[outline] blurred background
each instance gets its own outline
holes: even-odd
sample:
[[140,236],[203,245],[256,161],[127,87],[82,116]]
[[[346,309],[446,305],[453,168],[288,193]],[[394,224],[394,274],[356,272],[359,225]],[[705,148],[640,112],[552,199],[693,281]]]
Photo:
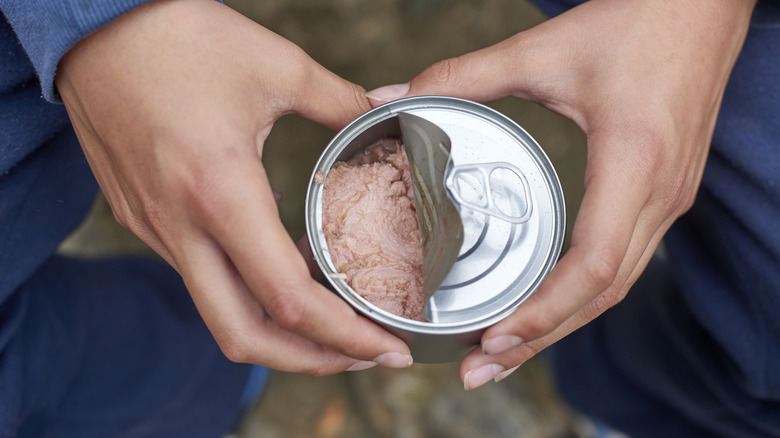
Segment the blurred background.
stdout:
[[[465,393],[459,379],[458,364],[416,365],[406,370],[375,369],[326,377],[312,377],[276,372],[262,398],[238,428],[237,438],[322,438],[387,437],[410,438],[533,437],[538,438],[587,437],[590,433],[578,423],[557,394],[543,358],[534,358],[505,380]],[[383,85],[405,82],[434,62],[486,47],[543,21],[546,17],[524,0],[282,0],[225,0],[226,4],[302,47],[312,58],[335,73],[370,90]],[[296,240],[304,234],[304,204],[306,185],[319,154],[335,133],[297,116],[286,116],[276,123],[265,146],[263,157],[273,188],[283,194],[279,213],[291,237]],[[585,137],[573,123],[536,105],[516,99],[505,99],[488,104],[516,121],[535,137],[550,157],[563,183],[570,229],[581,199],[585,154]],[[61,251],[89,256],[118,251],[149,253],[149,248],[116,224],[105,200],[99,197],[87,222],[63,244]]]

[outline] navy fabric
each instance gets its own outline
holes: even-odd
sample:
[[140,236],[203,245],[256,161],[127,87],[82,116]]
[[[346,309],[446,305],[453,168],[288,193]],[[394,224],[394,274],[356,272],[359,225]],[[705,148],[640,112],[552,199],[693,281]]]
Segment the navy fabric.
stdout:
[[534,4],[543,12],[549,16],[553,17],[562,13],[573,7],[585,2],[587,0],[529,0]]
[[770,397],[780,402],[780,59],[775,51],[780,43],[780,27],[753,27],[727,88],[700,192],[695,206],[670,234],[668,244],[676,266],[680,285],[693,312],[733,359],[742,383],[755,397]]
[[[780,23],[780,1],[776,0],[758,0],[753,18],[753,22],[757,24],[775,24]],[[543,12],[550,16],[556,16],[568,10],[585,2],[587,0],[529,0],[533,3]]]
[[[692,210],[677,221],[665,238],[669,262],[654,260],[624,301],[550,349],[560,390],[576,409],[635,437],[780,437],[780,79],[780,59],[776,51],[780,44],[780,2],[759,2],[745,44],[726,89],[700,191]],[[540,8],[552,14],[563,12],[569,3],[540,0]]]
[[[11,169],[0,175],[0,302],[5,300],[56,248],[61,241],[80,223],[93,201],[96,193],[96,184],[71,128],[66,124],[60,131]],[[56,123],[45,125],[45,119],[42,126],[31,124],[33,137]],[[19,111],[25,106],[21,105],[14,110]],[[0,122],[5,120],[0,112]],[[6,101],[0,96],[0,102]]]
[[0,302],[4,301],[56,248],[63,238],[80,223],[92,202],[96,192],[96,184],[84,158],[63,106],[50,104],[39,97],[41,93],[35,71],[7,21],[0,16],[0,48],[2,57],[0,83],[3,87],[0,91]]
[[73,230],[83,218],[95,196],[96,185],[70,125],[64,106],[51,104],[40,98],[41,93],[35,71],[9,24],[4,18],[0,16],[0,70],[0,156],[0,303],[50,255],[67,234]]
[[777,396],[759,397],[752,393],[735,367],[731,356],[693,314],[667,263],[654,260],[623,302],[596,320],[560,341],[548,351],[561,393],[577,410],[635,438],[678,437],[682,438],[735,437],[743,438],[780,436],[780,401]]
[[247,380],[248,367],[231,363],[221,353],[201,319],[176,272],[161,263],[146,259],[113,259],[98,261],[82,261],[53,256],[1,308],[3,331],[2,355],[0,359],[0,380],[2,399],[0,406],[0,437],[17,437],[220,437],[236,420],[240,398]]
[[[52,102],[58,100],[52,84],[59,58],[78,40],[141,1],[60,1],[0,0],[0,137],[0,437],[219,437],[233,424],[247,398],[248,365],[231,363],[224,357],[201,320],[178,274],[158,260],[117,259],[95,262],[72,260],[52,255],[61,241],[82,222],[98,190],[63,106]],[[253,373],[253,388],[261,387],[266,375],[261,368]]]

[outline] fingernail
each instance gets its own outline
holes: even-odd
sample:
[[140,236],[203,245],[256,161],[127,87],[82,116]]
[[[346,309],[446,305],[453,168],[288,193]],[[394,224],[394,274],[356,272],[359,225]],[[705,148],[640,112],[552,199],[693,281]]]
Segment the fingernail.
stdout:
[[410,355],[393,352],[388,352],[390,353],[385,353],[373,359],[373,361],[380,365],[391,368],[406,368],[410,367],[413,363],[413,359]]
[[497,364],[488,364],[475,369],[473,369],[466,373],[464,380],[464,389],[467,391],[474,389],[483,385],[489,381],[494,379],[506,369],[502,366]]
[[490,355],[498,354],[509,350],[519,345],[523,342],[522,338],[516,336],[506,335],[503,335],[482,341],[482,348],[483,354]]
[[397,99],[404,96],[408,92],[410,87],[408,83],[398,84],[385,86],[375,89],[366,93],[366,97],[370,99],[382,102],[386,102]]
[[493,380],[497,383],[504,379],[513,373],[514,371],[518,369],[520,365],[518,365],[508,370],[502,372],[497,375]]
[[360,371],[368,369],[373,367],[377,365],[377,363],[373,361],[360,361],[347,368],[346,371]]

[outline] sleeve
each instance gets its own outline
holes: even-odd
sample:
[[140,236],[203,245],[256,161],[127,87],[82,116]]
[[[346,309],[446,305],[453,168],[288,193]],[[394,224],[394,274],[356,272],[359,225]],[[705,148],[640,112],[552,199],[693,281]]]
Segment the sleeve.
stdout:
[[54,79],[59,61],[69,49],[73,47],[78,41],[87,36],[117,17],[133,8],[153,0],[0,0],[0,8],[13,28],[32,63],[39,79],[43,96],[47,101],[58,103],[60,99],[54,87]]

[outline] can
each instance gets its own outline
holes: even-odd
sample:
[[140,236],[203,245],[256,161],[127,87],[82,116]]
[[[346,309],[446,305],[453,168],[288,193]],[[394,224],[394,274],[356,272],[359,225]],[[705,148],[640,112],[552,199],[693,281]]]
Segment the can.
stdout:
[[[417,96],[393,101],[366,112],[340,131],[327,146],[315,166],[309,182],[306,200],[306,229],[314,258],[336,292],[359,312],[407,342],[416,363],[441,363],[459,360],[478,344],[485,329],[505,318],[533,293],[558,260],[565,235],[565,206],[562,188],[554,167],[540,145],[519,125],[501,113],[476,102],[446,96]],[[346,161],[374,141],[387,137],[401,138],[398,116],[404,112],[431,122],[443,130],[451,141],[451,160],[456,166],[445,182],[449,195],[458,209],[463,225],[463,244],[453,267],[429,302],[431,311],[428,322],[410,320],[385,311],[370,303],[353,290],[332,263],[323,231],[322,189],[329,170],[337,161]]]

